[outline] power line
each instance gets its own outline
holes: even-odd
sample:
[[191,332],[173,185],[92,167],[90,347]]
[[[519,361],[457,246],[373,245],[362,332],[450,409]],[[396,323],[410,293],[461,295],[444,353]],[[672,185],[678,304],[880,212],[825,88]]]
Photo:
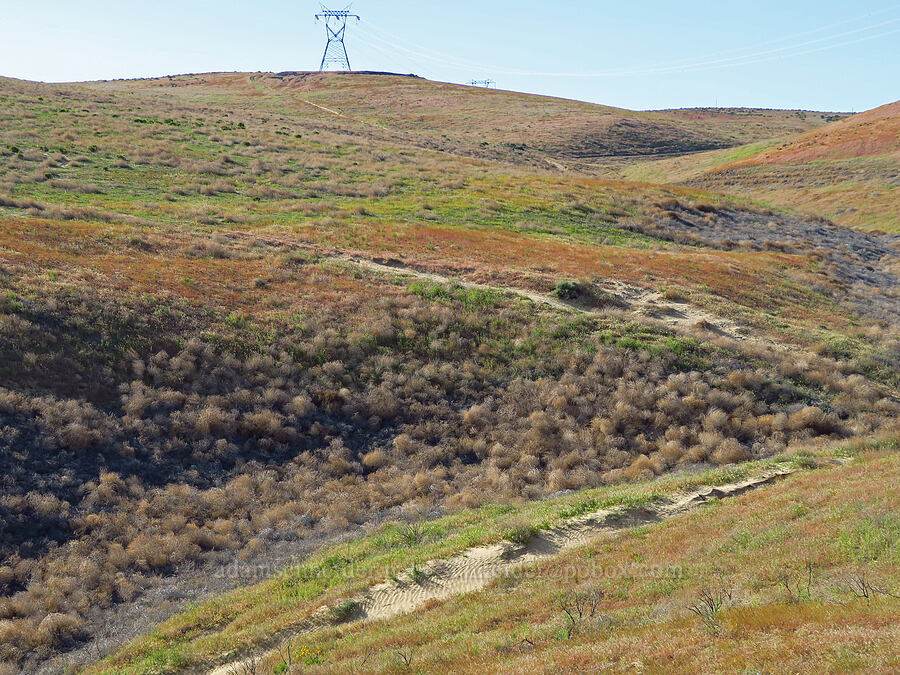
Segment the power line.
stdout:
[[[837,26],[849,24],[863,17],[826,24],[816,29],[774,39],[752,46],[731,49],[700,59],[685,59],[634,68],[599,72],[541,72],[510,70],[471,62],[457,57],[453,57],[410,44],[404,47],[397,37],[369,22],[365,22],[366,26],[375,33],[360,29],[362,33],[384,45],[399,56],[413,56],[445,66],[461,70],[489,70],[506,75],[598,78],[715,70],[795,57],[851,45],[896,34],[900,31],[895,29],[873,34],[859,35],[900,22],[900,18],[894,18],[852,29],[769,49],[759,48],[805,36],[811,36]],[[897,8],[893,6],[884,10],[870,13],[864,17],[870,18]],[[859,36],[852,39],[834,42],[851,36]],[[375,44],[365,41],[370,47],[377,48]]]
[[360,32],[396,50],[443,64],[449,64],[472,69],[484,70],[483,65],[463,58],[459,56],[453,56],[411,43],[374,24],[368,20],[361,21]]
[[[362,35],[378,42],[396,55],[406,58],[412,57],[434,62],[440,65],[453,67],[465,70],[485,70],[486,68],[479,64],[458,60],[453,60],[449,58],[441,56],[437,56],[432,53],[412,49],[402,46],[398,41],[385,39],[374,33],[367,31],[361,27],[359,31]],[[374,48],[379,48],[374,44],[364,39],[363,42]],[[363,23],[371,28],[372,24],[368,22]]]
[[351,70],[345,43],[346,28],[348,19],[355,19],[360,22],[360,16],[349,13],[349,8],[342,10],[333,10],[327,9],[323,6],[321,12],[315,15],[316,21],[323,20],[326,30],[327,41],[320,68],[321,72],[333,66],[340,70]]

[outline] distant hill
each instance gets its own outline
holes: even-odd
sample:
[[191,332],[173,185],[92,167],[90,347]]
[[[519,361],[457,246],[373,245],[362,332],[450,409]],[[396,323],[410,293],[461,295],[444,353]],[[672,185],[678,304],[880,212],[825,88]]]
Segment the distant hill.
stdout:
[[900,100],[802,134],[784,143],[722,168],[753,165],[797,163],[836,159],[845,159],[893,154],[900,151]]
[[112,90],[187,88],[200,97],[205,89],[211,101],[226,92],[229,97],[241,92],[248,98],[281,98],[294,116],[313,117],[354,129],[354,134],[385,135],[424,147],[465,155],[555,168],[589,169],[592,163],[625,157],[661,157],[729,147],[818,128],[835,117],[832,113],[748,109],[701,109],[640,112],[564,99],[430,81],[418,77],[375,73],[285,73],[225,73],[181,76],[151,80],[92,83],[84,86]]
[[752,198],[783,207],[802,209],[828,218],[841,224],[869,229],[897,231],[900,226],[900,101],[802,133],[738,148],[710,152],[632,166],[624,171],[625,176],[634,179],[683,184]]

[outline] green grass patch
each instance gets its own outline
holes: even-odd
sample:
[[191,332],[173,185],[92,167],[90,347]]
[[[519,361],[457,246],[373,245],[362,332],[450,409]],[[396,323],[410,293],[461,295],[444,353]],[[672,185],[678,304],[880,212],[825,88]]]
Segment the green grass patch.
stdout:
[[568,519],[601,510],[634,508],[703,485],[718,485],[739,480],[767,468],[790,464],[786,459],[755,462],[683,476],[668,476],[654,481],[586,490],[562,497],[518,505],[500,504],[488,505],[417,525],[392,522],[381,525],[375,532],[360,539],[323,548],[301,564],[289,567],[266,582],[230,592],[194,607],[168,621],[99,664],[96,672],[114,672],[134,674],[155,673],[161,668],[210,665],[227,652],[235,653],[269,639],[272,634],[302,619],[323,603],[331,603],[345,619],[357,609],[348,605],[348,598],[391,576],[385,571],[406,572],[414,577],[429,560],[446,558],[467,548],[510,540],[523,545],[538,532]]

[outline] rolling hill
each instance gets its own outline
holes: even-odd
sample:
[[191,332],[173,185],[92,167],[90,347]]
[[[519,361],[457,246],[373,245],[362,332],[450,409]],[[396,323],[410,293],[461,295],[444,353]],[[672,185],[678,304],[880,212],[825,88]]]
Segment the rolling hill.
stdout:
[[[670,516],[685,489],[723,490],[762,471],[805,469],[831,462],[833,448],[857,448],[877,437],[889,452],[900,407],[898,237],[866,232],[708,189],[601,178],[646,158],[707,148],[742,155],[748,142],[829,131],[828,114],[750,110],[636,112],[381,74],[222,73],[59,85],[0,79],[0,562],[0,668],[9,671],[165,672],[221,666],[260,650],[293,624],[314,621],[326,609],[334,630],[355,617],[354,593],[393,581],[389,565],[414,566],[480,547],[520,541],[610,506],[624,519]],[[896,526],[873,495],[859,495],[855,535],[821,522],[835,548],[821,564],[836,575],[864,563],[879,587],[892,581]],[[316,656],[321,646],[306,654],[304,667],[339,670],[344,660]],[[401,667],[386,661],[413,644],[391,637],[396,650],[379,647],[377,668]],[[861,465],[888,482],[893,460],[867,457]],[[552,654],[550,623],[540,635],[523,634],[541,654]],[[860,477],[822,470],[846,497]],[[855,542],[875,540],[879,558],[854,558]],[[296,570],[271,598],[254,583],[281,583],[281,570]],[[660,599],[644,588],[639,604]]]
[[779,135],[811,130],[841,116],[828,113],[747,109],[639,112],[567,100],[492,89],[487,90],[388,74],[294,73],[264,74],[221,73],[141,82],[88,84],[99,91],[127,91],[129,96],[164,94],[167,99],[176,99],[176,88],[193,99],[214,102],[219,92],[236,100],[252,101],[274,109],[284,105],[294,119],[323,119],[364,135],[381,135],[418,146],[466,155],[558,168],[558,162],[581,170],[598,161],[625,156],[656,156],[735,146]]
[[900,151],[900,101],[898,101],[851,117],[803,134],[783,144],[734,163],[734,167],[763,164],[803,163],[823,160],[846,159],[883,155],[893,155]]
[[781,142],[775,140],[724,151],[717,151],[632,167],[624,175],[662,182],[674,182],[743,196],[787,208],[801,209],[818,214],[844,225],[895,232],[900,228],[900,191],[900,101],[809,131],[787,137]]

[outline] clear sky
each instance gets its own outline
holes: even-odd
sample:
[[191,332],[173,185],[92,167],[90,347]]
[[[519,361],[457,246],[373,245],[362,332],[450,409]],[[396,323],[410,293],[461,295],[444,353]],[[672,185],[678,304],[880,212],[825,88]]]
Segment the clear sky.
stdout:
[[[859,111],[900,99],[900,2],[872,0],[756,0],[749,2],[699,0],[615,2],[598,1],[472,0],[412,2],[357,0],[352,7],[364,20],[349,27],[347,43],[353,68],[415,73],[429,78],[464,83],[472,79],[494,79],[501,88],[567,97],[635,109],[706,106],[744,106]],[[312,18],[320,4],[303,0],[212,1],[208,0],[156,0],[149,2],[86,0],[1,0],[0,5],[0,75],[54,82],[220,71],[317,70],[324,47],[324,28]],[[329,5],[341,9],[346,0]]]

